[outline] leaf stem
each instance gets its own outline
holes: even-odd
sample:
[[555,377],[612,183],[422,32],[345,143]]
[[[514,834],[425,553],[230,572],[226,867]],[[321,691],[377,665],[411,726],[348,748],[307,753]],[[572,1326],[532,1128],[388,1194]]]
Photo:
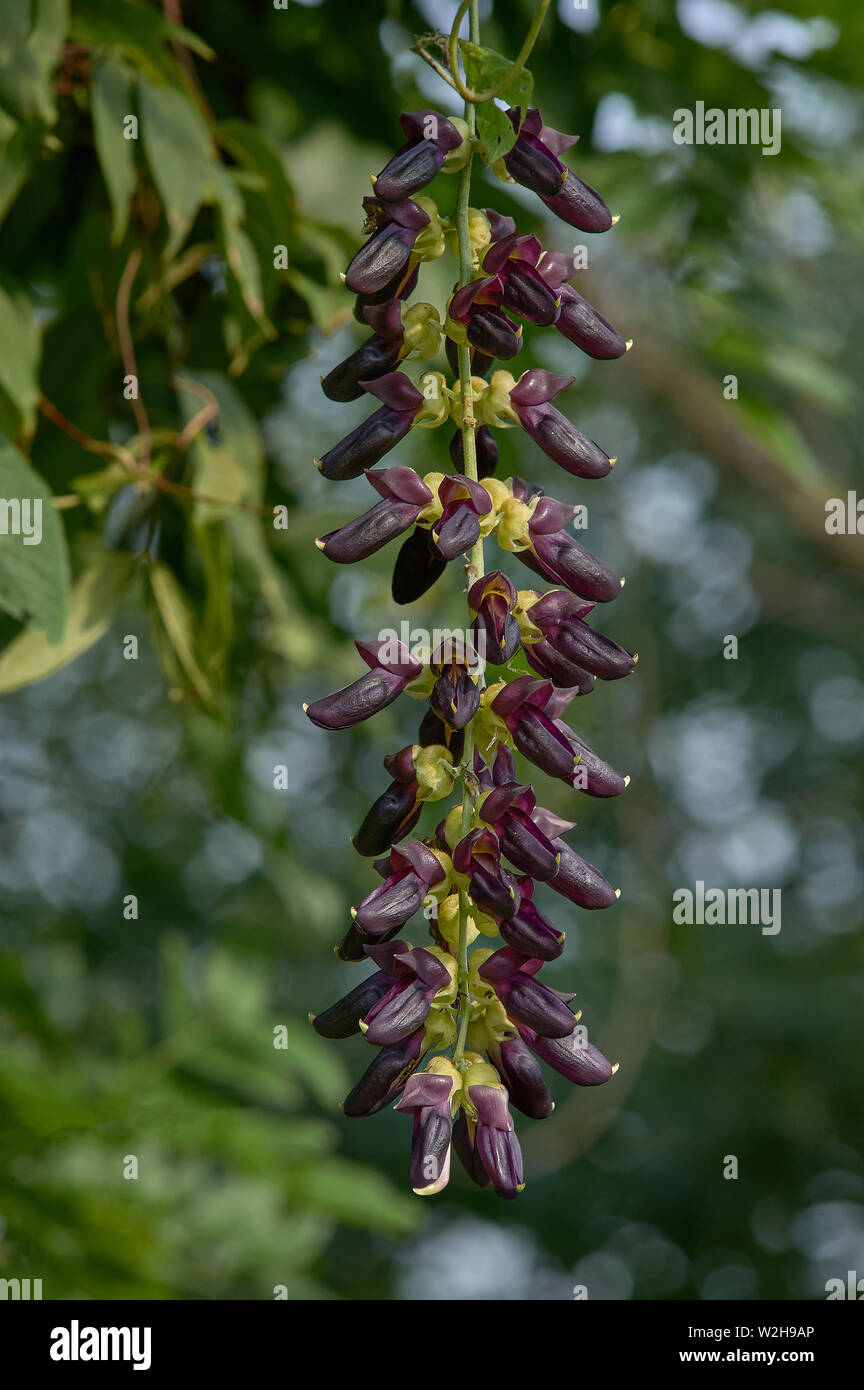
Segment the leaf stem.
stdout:
[[448,55],[453,84],[468,105],[480,104],[499,96],[504,90],[520,73],[532,51],[549,7],[550,0],[541,0],[523,45],[516,59],[504,76],[492,87],[483,92],[475,93],[465,83],[459,72],[458,63],[458,33],[463,18],[470,4],[472,9],[471,42],[477,44],[479,26],[474,24],[475,0],[462,0],[451,30],[448,43]]

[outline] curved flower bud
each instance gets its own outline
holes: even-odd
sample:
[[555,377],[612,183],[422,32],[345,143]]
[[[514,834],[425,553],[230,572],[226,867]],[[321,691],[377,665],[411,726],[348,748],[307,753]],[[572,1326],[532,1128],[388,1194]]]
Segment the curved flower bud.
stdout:
[[540,1065],[521,1038],[515,1037],[499,1041],[491,1040],[488,1045],[488,1051],[494,1065],[506,1087],[510,1101],[522,1113],[531,1118],[540,1119],[548,1117],[554,1109],[554,1103],[546,1085]]
[[510,400],[524,429],[546,454],[571,474],[585,478],[599,478],[609,473],[614,461],[605,452],[578,430],[549,402],[573,382],[574,377],[563,377],[540,368],[533,368],[523,374],[516,386],[510,391]]
[[389,942],[365,947],[366,953],[388,977],[389,989],[371,1005],[360,1024],[368,1042],[378,1045],[389,1045],[411,1034],[426,1021],[436,994],[450,986],[455,973],[455,961],[451,970],[429,950],[422,948],[412,949],[406,942]]
[[331,1039],[343,1039],[361,1032],[360,1022],[375,1004],[386,995],[392,984],[391,978],[381,969],[371,975],[328,1009],[317,1015],[310,1015],[310,1020],[319,1035]]
[[409,298],[416,288],[419,277],[419,264],[410,265],[400,268],[382,288],[375,292],[357,295],[353,312],[355,320],[363,324],[368,323],[365,314],[369,308],[385,305],[392,300],[404,301]]
[[612,226],[614,220],[606,203],[597,191],[568,169],[562,188],[554,196],[543,196],[542,200],[548,209],[566,223],[586,232],[604,232]]
[[417,203],[410,200],[386,202],[378,198],[367,197],[362,201],[366,215],[365,232],[371,234],[368,241],[355,255],[345,273],[345,282],[348,288],[358,294],[370,294],[383,289],[407,269],[414,245],[421,232],[430,225],[430,215]]
[[557,331],[592,358],[600,360],[613,360],[623,355],[630,345],[616,329],[586,300],[569,285],[563,285],[560,289],[559,313],[555,321]]
[[422,1027],[410,1036],[380,1050],[342,1105],[343,1113],[349,1117],[366,1117],[378,1112],[400,1095],[408,1078],[416,1069],[426,1049],[425,1031]]
[[364,316],[374,330],[372,336],[321,380],[323,393],[330,399],[337,402],[349,402],[360,398],[364,389],[361,382],[375,379],[393,370],[403,353],[403,333],[401,307],[398,301],[392,299],[386,303],[366,310]]
[[480,484],[464,476],[448,476],[441,484],[438,495],[443,507],[442,515],[432,528],[432,537],[440,554],[448,561],[470,549],[480,536],[480,518],[491,511],[492,503],[488,493]]
[[571,901],[586,909],[598,909],[610,906],[617,900],[619,894],[596,868],[576,854],[564,840],[560,838],[552,841],[560,857],[558,872],[548,881],[551,888]]
[[380,399],[383,405],[315,462],[323,475],[330,480],[339,481],[357,477],[385,456],[408,431],[425,403],[423,395],[403,373],[395,371],[375,380],[362,383],[366,390]]
[[432,887],[445,881],[447,875],[440,856],[420,842],[413,841],[401,848],[393,847],[390,854],[390,871],[383,883],[369,893],[361,902],[354,915],[354,931],[365,941],[385,940],[399,930],[419,908]]
[[453,1125],[452,1112],[458,1102],[462,1087],[461,1073],[446,1057],[434,1057],[422,1074],[416,1073],[408,1079],[402,1096],[394,1108],[399,1112],[414,1114],[411,1160],[409,1172],[412,1188],[417,1195],[431,1195],[444,1189],[449,1179],[451,1142]]
[[564,996],[540,983],[534,976],[544,963],[538,959],[526,957],[508,945],[491,955],[479,968],[479,976],[492,986],[508,1015],[516,1023],[529,1027],[544,1037],[564,1037],[570,1034],[574,1026],[573,1015],[564,1000],[574,996]]
[[367,479],[384,499],[368,511],[338,529],[316,540],[317,547],[332,561],[342,564],[358,561],[376,552],[415,523],[421,513],[433,500],[432,492],[413,470],[403,465],[397,465],[376,472],[365,470]]
[[500,847],[497,834],[490,828],[477,828],[460,840],[453,851],[453,867],[456,872],[468,876],[470,897],[480,910],[498,919],[509,919],[519,910],[521,895],[516,877],[500,864]]
[[424,109],[413,113],[403,113],[399,118],[407,141],[373,181],[376,196],[387,201],[398,201],[409,197],[432,181],[444,165],[447,155],[460,149],[466,137],[453,121],[433,110]]
[[529,1027],[520,1026],[519,1031],[522,1038],[527,1045],[538,1057],[571,1082],[578,1085],[598,1085],[610,1080],[617,1070],[594,1045],[588,1042],[578,1024],[574,1024],[574,1028],[569,1036],[561,1038],[542,1037]]
[[332,730],[347,728],[368,718],[392,703],[411,681],[419,676],[423,668],[400,643],[385,639],[367,643],[355,642],[358,651],[370,668],[368,672],[346,687],[303,708],[310,720],[319,727]]

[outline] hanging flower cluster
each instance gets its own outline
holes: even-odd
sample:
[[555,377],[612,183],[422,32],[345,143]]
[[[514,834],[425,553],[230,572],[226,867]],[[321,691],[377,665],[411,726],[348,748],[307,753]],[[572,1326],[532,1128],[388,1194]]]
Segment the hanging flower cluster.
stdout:
[[[437,1193],[447,1184],[453,1147],[472,1180],[512,1199],[523,1187],[522,1159],[509,1106],[540,1119],[553,1110],[541,1062],[580,1086],[607,1082],[616,1069],[586,1037],[568,995],[541,982],[542,966],[562,955],[564,935],[533,902],[537,882],[585,910],[610,907],[619,892],[563,838],[574,825],[537,804],[532,787],[520,779],[514,754],[590,797],[618,796],[629,781],[597,755],[564,720],[569,705],[602,681],[629,676],[637,659],[588,622],[593,609],[617,596],[623,582],[568,532],[576,508],[522,478],[498,478],[495,430],[519,427],[566,473],[585,480],[606,476],[616,460],[572,424],[552,402],[574,379],[532,367],[517,377],[507,367],[522,347],[523,323],[552,328],[594,359],[616,359],[630,344],[572,287],[577,265],[495,211],[467,207],[452,225],[420,191],[441,171],[461,174],[460,189],[467,191],[472,156],[482,150],[472,122],[425,110],[401,116],[406,142],[375,179],[365,204],[368,238],[344,273],[368,340],[322,380],[326,396],[340,403],[368,395],[378,403],[368,418],[315,461],[328,480],[366,477],[377,498],[366,512],[316,542],[327,559],[353,564],[404,535],[393,573],[393,599],[406,604],[428,591],[452,560],[472,554],[466,570],[473,645],[452,640],[419,656],[394,639],[356,643],[367,669],[350,685],[305,707],[317,727],[338,731],[365,720],[405,693],[425,703],[416,741],[383,759],[390,780],[353,837],[357,852],[372,859],[381,881],[357,906],[337,953],[344,961],[372,963],[374,970],[338,1002],[312,1019],[318,1033],[332,1039],[361,1033],[376,1051],[343,1107],[346,1116],[368,1116],[388,1105],[414,1117],[410,1180],[418,1194]],[[604,232],[614,222],[603,199],[569,169],[560,156],[575,140],[544,125],[538,110],[508,112],[517,136],[495,172],[532,190],[563,222],[587,232]],[[409,431],[449,424],[457,426],[448,450],[453,471],[419,474],[402,464],[375,468]],[[440,256],[454,234],[465,268],[467,236],[474,278],[462,276],[443,314],[429,303],[409,303],[422,263]],[[531,571],[531,587],[520,590],[499,570],[483,573],[482,542],[493,539]],[[429,836],[413,838],[425,802],[444,801],[458,789],[462,796]],[[441,350],[442,342],[458,380],[428,369],[414,382],[404,369],[410,359],[425,363]],[[432,943],[414,947],[397,937],[422,907]],[[510,667],[521,648],[532,674]],[[501,938],[501,947],[470,948],[480,938]],[[498,679],[485,683],[485,664],[498,668]]]

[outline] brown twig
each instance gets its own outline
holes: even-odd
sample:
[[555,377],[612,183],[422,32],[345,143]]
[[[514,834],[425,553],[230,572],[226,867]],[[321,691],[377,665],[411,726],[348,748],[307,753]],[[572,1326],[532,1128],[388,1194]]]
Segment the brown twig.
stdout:
[[418,39],[412,47],[412,51],[416,53],[425,62],[455,91],[456,86],[450,74],[445,67],[434,58],[430,54],[425,46],[425,41]]
[[[184,500],[272,517],[274,513],[273,507],[239,501],[232,501],[199,492],[153,473],[126,448],[93,438],[67,418],[43,395],[38,402],[39,412],[84,449],[119,463],[145,483],[161,491]],[[198,412],[180,434],[174,437],[173,446],[177,449],[183,436],[187,436],[182,447],[186,449],[213,414],[209,405]],[[185,383],[202,391],[207,390],[196,383]],[[191,431],[192,424],[196,424],[195,431]]]
[[142,464],[145,470],[149,469],[151,436],[149,420],[141,398],[136,359],[129,321],[129,303],[132,285],[142,260],[141,252],[136,247],[130,254],[119,284],[115,308],[117,328],[122,358],[126,374],[135,377],[136,393],[132,400],[132,407],[143,444]]
[[[192,56],[188,49],[179,38],[171,38],[171,46],[175,56],[185,73],[200,109],[209,125],[214,121],[214,114],[197,74]],[[168,21],[178,27],[183,27],[183,18],[180,0],[163,0],[163,10]]]

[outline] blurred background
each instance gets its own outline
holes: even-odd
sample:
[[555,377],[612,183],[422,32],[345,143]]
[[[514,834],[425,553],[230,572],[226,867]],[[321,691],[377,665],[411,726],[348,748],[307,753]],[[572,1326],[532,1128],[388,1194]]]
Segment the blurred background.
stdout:
[[[592,1039],[622,1067],[611,1085],[581,1092],[556,1079],[553,1119],[520,1123],[528,1187],[512,1206],[471,1188],[459,1170],[444,1195],[423,1203],[407,1187],[410,1122],[388,1110],[368,1121],[344,1120],[337,1106],[370,1058],[363,1040],[324,1044],[305,1020],[357,982],[331,951],[375,874],[348,841],[386,780],[381,757],[414,739],[419,707],[403,699],[367,725],[333,736],[311,728],[300,706],[359,674],[353,643],[408,618],[424,627],[464,624],[458,567],[409,611],[394,607],[389,589],[395,546],[344,572],[317,554],[314,539],[370,505],[366,482],[327,484],[311,463],[369,412],[325,401],[318,378],[362,339],[338,276],[362,239],[361,197],[401,139],[398,112],[429,106],[458,114],[450,89],[410,50],[415,36],[450,28],[453,0],[239,5],[236,1],[4,0],[0,68],[0,492],[53,496],[40,548],[0,552],[0,883],[0,1277],[42,1278],[44,1298],[291,1299],[569,1299],[577,1283],[600,1299],[821,1299],[828,1278],[864,1273],[861,1077],[862,683],[864,536],[826,531],[826,502],[861,485],[862,172],[864,13],[852,0],[633,0],[554,2],[529,65],[546,122],[581,136],[569,162],[622,217],[614,232],[593,239],[546,217],[538,200],[482,171],[471,201],[508,212],[557,250],[590,249],[578,289],[636,344],[619,363],[591,362],[554,333],[527,328],[517,373],[532,363],[577,377],[558,405],[619,462],[603,486],[566,477],[517,430],[501,434],[503,477],[515,472],[590,510],[586,544],[628,580],[603,629],[640,656],[638,674],[579,703],[570,722],[633,783],[618,801],[581,799],[536,774],[539,801],[579,821],[570,843],[623,889],[618,907],[591,915],[554,899],[568,946],[550,982],[575,991]],[[700,880],[710,887],[782,888],[782,927],[672,925],[672,892]],[[673,113],[704,106],[782,110],[782,147],[675,145]],[[484,0],[482,42],[514,57],[534,4]],[[388,461],[444,468],[447,432],[414,432]],[[443,303],[456,273],[449,255],[422,270],[421,298]],[[449,213],[456,181],[440,177],[427,192]],[[274,532],[263,509],[287,505],[288,528]],[[141,118],[139,141],[117,135],[127,112]]]

